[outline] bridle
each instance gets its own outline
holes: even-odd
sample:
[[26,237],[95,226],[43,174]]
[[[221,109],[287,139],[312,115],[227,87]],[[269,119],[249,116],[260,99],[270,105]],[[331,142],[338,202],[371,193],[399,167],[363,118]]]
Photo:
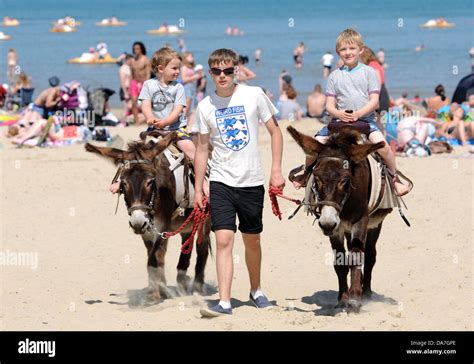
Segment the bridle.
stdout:
[[[125,205],[126,203],[128,215],[131,215],[133,211],[142,210],[146,212],[151,215],[154,215],[154,205],[156,190],[156,183],[157,182],[153,181],[152,192],[150,200],[147,204],[136,204],[129,207],[125,198]],[[138,159],[132,160],[127,160],[123,162],[117,174],[115,179],[121,176],[124,169],[129,169],[131,164],[145,164],[150,165],[154,163],[154,162],[148,160]],[[119,192],[119,195],[123,193],[122,186]]]
[[[346,188],[343,198],[340,203],[334,201],[326,200],[319,200],[319,193],[317,189],[317,185],[314,179],[311,186],[311,189],[315,196],[317,201],[316,205],[312,205],[316,209],[312,210],[313,214],[319,217],[321,212],[322,207],[326,206],[330,206],[336,209],[339,214],[350,195],[350,190]],[[314,164],[309,166],[309,169],[311,169],[311,174],[316,169],[322,160],[333,160],[342,161],[344,166],[345,164],[349,169],[351,164],[350,160],[340,157],[324,156],[318,158],[314,163]],[[351,179],[349,179],[349,183],[351,183]]]

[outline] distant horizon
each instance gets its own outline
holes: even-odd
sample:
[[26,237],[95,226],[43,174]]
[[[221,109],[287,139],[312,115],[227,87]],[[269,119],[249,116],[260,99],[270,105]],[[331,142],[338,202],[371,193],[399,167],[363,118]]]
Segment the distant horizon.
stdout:
[[[181,36],[186,42],[186,47],[195,54],[196,61],[207,68],[207,56],[214,48],[227,47],[249,57],[249,66],[258,76],[251,84],[268,89],[278,96],[277,76],[283,68],[292,74],[300,103],[304,104],[306,96],[318,82],[324,87],[323,69],[319,59],[329,49],[337,57],[334,50],[336,35],[346,27],[355,27],[361,32],[367,45],[375,51],[384,47],[386,54],[386,83],[391,96],[395,98],[407,91],[412,98],[417,92],[422,98],[431,95],[437,84],[444,84],[449,98],[460,78],[470,73],[469,49],[473,46],[471,38],[474,23],[468,1],[458,0],[447,3],[440,1],[423,1],[415,3],[405,0],[381,4],[373,1],[363,0],[356,4],[346,1],[330,4],[315,4],[309,0],[296,2],[263,0],[254,2],[249,8],[230,0],[221,1],[217,7],[209,0],[190,3],[180,0],[173,3],[148,0],[115,2],[110,0],[95,2],[66,3],[55,0],[36,2],[32,0],[0,0],[2,16],[17,17],[22,24],[18,27],[0,27],[0,31],[12,36],[12,40],[2,41],[2,54],[0,58],[0,83],[6,82],[6,53],[9,48],[16,48],[22,69],[30,76],[37,91],[47,86],[47,78],[54,74],[60,78],[62,83],[76,79],[86,87],[107,87],[119,91],[118,67],[114,65],[98,66],[70,65],[67,60],[79,56],[100,41],[105,41],[111,54],[115,57],[125,51],[131,52],[131,44],[139,39],[147,46],[149,55],[166,43],[177,49],[177,37],[162,37],[149,35],[145,31],[159,27],[161,23],[176,24],[183,22],[186,33]],[[82,23],[77,32],[69,34],[48,33],[52,21],[69,14]],[[452,29],[422,29],[418,25],[440,16],[457,25]],[[292,55],[293,49],[302,40],[309,48],[304,56],[302,70],[294,70]],[[113,15],[128,22],[127,26],[114,28],[96,27],[94,23]],[[237,26],[245,32],[243,36],[226,36],[224,32],[227,26]],[[262,48],[262,63],[257,66],[254,61],[255,48]],[[115,94],[111,100],[113,106],[119,105],[119,98]],[[424,44],[423,52],[415,52],[415,47]],[[167,16],[160,16],[163,8]]]

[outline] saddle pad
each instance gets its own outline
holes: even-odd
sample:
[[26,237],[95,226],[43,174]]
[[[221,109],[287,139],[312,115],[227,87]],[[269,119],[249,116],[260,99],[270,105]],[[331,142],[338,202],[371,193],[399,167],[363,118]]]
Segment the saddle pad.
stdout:
[[194,191],[194,187],[189,178],[188,177],[189,190],[188,188],[189,194],[188,199],[186,206],[180,206],[184,200],[185,196],[185,189],[184,182],[185,184],[184,171],[184,166],[182,162],[184,158],[184,154],[182,152],[179,157],[175,159],[176,155],[172,153],[169,149],[165,149],[164,154],[168,161],[170,165],[170,170],[174,175],[176,183],[176,193],[175,198],[176,202],[180,207],[185,208],[193,208]]
[[[371,175],[371,188],[368,207],[369,215],[378,210],[379,209],[393,208],[397,206],[396,201],[396,197],[392,191],[389,183],[385,183],[384,191],[381,191],[382,185],[382,166],[371,154],[367,158],[369,163]],[[378,206],[376,204],[379,198],[380,193],[383,193],[383,197]]]

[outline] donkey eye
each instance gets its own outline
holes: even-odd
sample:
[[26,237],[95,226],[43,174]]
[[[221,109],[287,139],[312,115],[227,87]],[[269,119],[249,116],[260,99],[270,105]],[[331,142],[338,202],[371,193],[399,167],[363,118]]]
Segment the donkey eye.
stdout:
[[154,182],[154,179],[149,179],[147,182],[147,186],[151,186]]
[[349,178],[346,178],[342,179],[339,183],[339,187],[342,188],[346,187],[350,181],[350,179]]

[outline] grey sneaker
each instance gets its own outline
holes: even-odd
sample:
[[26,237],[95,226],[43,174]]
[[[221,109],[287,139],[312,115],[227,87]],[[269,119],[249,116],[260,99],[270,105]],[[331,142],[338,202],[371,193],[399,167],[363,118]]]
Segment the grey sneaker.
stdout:
[[227,309],[223,308],[220,304],[216,304],[218,305],[208,308],[199,310],[202,316],[203,317],[212,318],[224,315],[231,315],[232,313],[232,308]]
[[250,301],[258,308],[260,309],[264,309],[268,310],[273,308],[274,307],[269,301],[266,296],[260,296],[255,299],[253,298],[252,294],[249,294]]

